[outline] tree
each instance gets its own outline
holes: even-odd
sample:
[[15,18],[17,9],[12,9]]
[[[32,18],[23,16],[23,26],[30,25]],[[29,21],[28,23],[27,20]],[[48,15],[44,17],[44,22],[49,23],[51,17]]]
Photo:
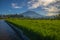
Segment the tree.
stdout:
[[59,14],[57,16],[56,14],[56,19],[60,19],[60,11],[58,12]]
[[23,17],[25,16],[21,14],[18,16]]

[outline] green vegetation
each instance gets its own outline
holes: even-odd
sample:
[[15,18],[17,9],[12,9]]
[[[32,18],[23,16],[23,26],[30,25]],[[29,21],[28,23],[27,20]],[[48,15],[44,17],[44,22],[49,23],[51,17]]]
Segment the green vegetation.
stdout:
[[27,36],[32,40],[60,40],[60,20],[34,20],[22,19],[8,19],[7,21],[12,24],[14,25],[23,31],[26,36]]

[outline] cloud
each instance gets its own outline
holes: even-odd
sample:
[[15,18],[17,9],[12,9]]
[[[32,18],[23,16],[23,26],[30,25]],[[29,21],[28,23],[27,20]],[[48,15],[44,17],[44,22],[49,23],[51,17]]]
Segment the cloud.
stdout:
[[13,8],[23,8],[17,4],[17,3],[13,3],[11,4]]
[[57,13],[60,9],[56,8],[58,7],[51,6],[47,8],[43,8],[45,9],[45,11],[52,13]]
[[46,11],[52,13],[58,13],[60,10],[60,1],[58,0],[59,1],[55,0],[57,1],[53,3],[49,5],[47,5],[49,6],[44,8],[45,10]]
[[[28,1],[27,2],[27,3],[24,2],[20,4],[16,3],[13,3],[11,4],[13,8],[22,8],[23,6],[27,6],[28,10],[31,9],[36,9],[40,7],[42,9],[44,9],[42,10],[47,12],[46,16],[47,15],[51,16],[52,15],[56,15],[56,12],[57,14],[60,10],[60,0],[30,0]],[[22,5],[21,6],[21,4],[22,4]]]
[[46,6],[50,4],[51,3],[55,2],[55,0],[32,0],[28,2],[28,5],[29,9],[33,9],[37,8],[41,6]]
[[57,15],[60,11],[60,0],[30,0],[28,3],[28,9],[38,9],[36,8],[40,7],[44,10],[42,11],[46,11],[46,13],[47,11],[46,16],[49,15],[47,16]]
[[33,9],[39,7],[40,6],[40,2],[37,1],[36,3],[36,0],[32,0],[28,2],[28,7],[29,9]]
[[55,13],[57,14],[52,13],[48,13],[44,16],[54,16],[59,14]]

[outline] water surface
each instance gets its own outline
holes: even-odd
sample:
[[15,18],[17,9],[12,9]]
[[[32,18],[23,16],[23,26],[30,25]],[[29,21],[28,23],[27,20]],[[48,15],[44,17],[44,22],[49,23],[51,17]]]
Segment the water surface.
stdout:
[[0,40],[21,40],[14,30],[3,20],[0,20]]

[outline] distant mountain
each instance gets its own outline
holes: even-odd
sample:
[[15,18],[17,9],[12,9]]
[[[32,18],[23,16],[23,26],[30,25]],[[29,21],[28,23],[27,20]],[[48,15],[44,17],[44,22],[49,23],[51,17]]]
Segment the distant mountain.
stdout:
[[43,16],[33,11],[28,11],[21,14],[25,16],[24,17],[36,18],[41,18]]

